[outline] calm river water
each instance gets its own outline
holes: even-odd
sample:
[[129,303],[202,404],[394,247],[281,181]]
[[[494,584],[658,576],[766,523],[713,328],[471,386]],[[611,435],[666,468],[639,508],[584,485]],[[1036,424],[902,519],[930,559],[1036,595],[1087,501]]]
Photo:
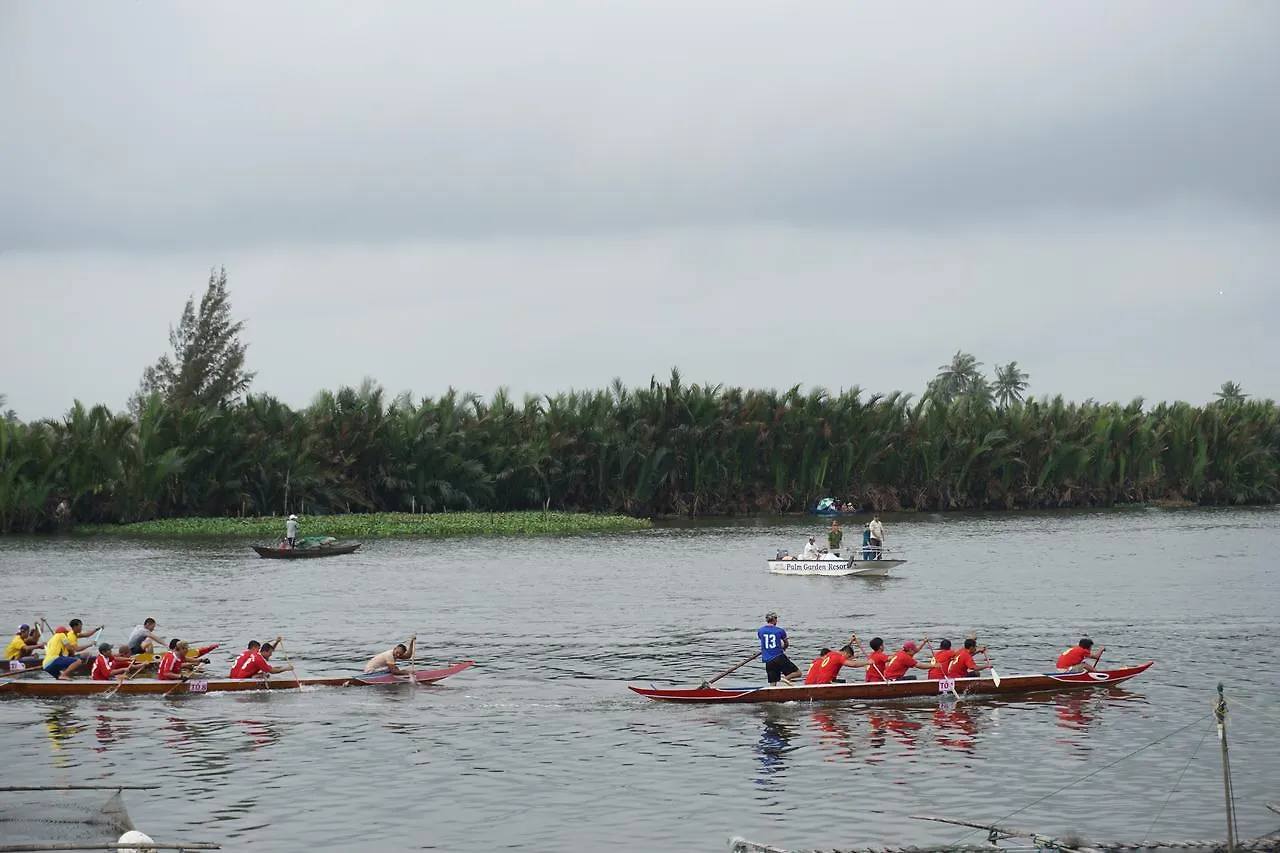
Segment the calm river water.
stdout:
[[[79,615],[116,643],[144,616],[155,615],[164,635],[225,644],[213,657],[222,668],[246,640],[280,634],[303,675],[340,672],[416,630],[420,664],[474,658],[479,665],[435,687],[69,700],[0,699],[6,780],[162,784],[163,791],[126,795],[134,823],[157,839],[208,840],[232,850],[723,851],[732,835],[787,848],[982,841],[962,828],[908,819],[913,813],[996,821],[1049,834],[1077,829],[1103,840],[1225,837],[1220,756],[1210,716],[1218,680],[1226,683],[1233,767],[1242,835],[1261,834],[1280,822],[1263,804],[1280,799],[1279,511],[1141,511],[888,518],[887,545],[906,549],[909,562],[890,579],[775,577],[765,572],[764,558],[825,526],[814,520],[717,522],[630,535],[543,540],[370,542],[355,556],[295,563],[260,560],[241,542],[163,544],[69,539],[0,539],[1,612],[13,628],[39,610],[58,622]],[[880,708],[851,705],[680,707],[651,702],[625,690],[627,682],[693,685],[751,654],[763,614],[778,609],[800,665],[854,631],[890,641],[980,633],[1001,673],[1043,671],[1084,632],[1106,646],[1105,663],[1158,663],[1122,690],[1017,701],[936,701]],[[764,672],[758,660],[721,683],[758,683]]]

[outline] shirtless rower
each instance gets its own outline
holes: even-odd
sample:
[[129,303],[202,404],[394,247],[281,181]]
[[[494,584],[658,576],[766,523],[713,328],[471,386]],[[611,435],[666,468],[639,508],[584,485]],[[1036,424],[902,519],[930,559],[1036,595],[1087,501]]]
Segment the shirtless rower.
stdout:
[[375,656],[368,661],[363,669],[363,673],[368,675],[385,673],[398,676],[409,674],[396,665],[397,660],[412,658],[416,641],[416,633],[410,637],[408,646],[402,643]]

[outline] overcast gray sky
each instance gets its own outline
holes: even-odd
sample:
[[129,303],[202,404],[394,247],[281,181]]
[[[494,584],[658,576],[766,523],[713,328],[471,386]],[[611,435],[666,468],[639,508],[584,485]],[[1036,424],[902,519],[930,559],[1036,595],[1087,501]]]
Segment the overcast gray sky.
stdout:
[[1228,378],[1257,396],[1279,398],[1280,234],[1280,4],[1265,2],[882,3],[660,2],[301,2],[0,4],[0,390],[24,419],[59,415],[76,399],[120,407],[160,353],[188,295],[202,291],[211,265],[227,265],[236,316],[245,319],[256,388],[300,406],[320,390],[373,377],[390,391],[435,395],[452,386],[488,395],[504,384],[516,394],[645,383],[679,365],[687,382],[918,391],[957,348],[991,364],[1016,359],[1031,375],[1033,392],[1094,399],[1205,400]]

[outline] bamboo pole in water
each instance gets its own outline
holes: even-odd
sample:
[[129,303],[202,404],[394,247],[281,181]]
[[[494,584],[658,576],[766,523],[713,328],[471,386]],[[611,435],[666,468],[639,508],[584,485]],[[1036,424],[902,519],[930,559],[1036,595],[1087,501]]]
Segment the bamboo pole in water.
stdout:
[[1220,742],[1227,824],[1227,853],[1235,853],[1235,820],[1233,799],[1225,721],[1226,715],[1226,707],[1223,684],[1219,683],[1217,688],[1218,694],[1215,710],[1218,737]]

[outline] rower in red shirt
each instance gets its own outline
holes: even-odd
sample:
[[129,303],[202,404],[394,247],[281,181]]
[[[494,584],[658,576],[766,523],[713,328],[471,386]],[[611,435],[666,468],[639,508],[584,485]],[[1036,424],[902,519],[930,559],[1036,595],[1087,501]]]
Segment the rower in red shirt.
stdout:
[[885,668],[889,662],[889,656],[883,652],[883,639],[875,636],[870,642],[871,653],[868,655],[865,682],[885,682]]
[[1095,671],[1095,666],[1087,661],[1091,660],[1096,663],[1100,658],[1101,653],[1105,650],[1105,646],[1099,648],[1098,653],[1092,653],[1093,641],[1088,638],[1082,638],[1076,646],[1066,650],[1057,658],[1056,665],[1060,673],[1075,671]]
[[184,641],[178,641],[161,658],[157,675],[159,680],[179,680],[184,677],[183,670],[188,644]]
[[128,664],[118,665],[112,655],[112,649],[110,643],[101,643],[98,649],[99,653],[95,658],[91,672],[91,679],[96,680],[107,680],[126,673],[129,668]]
[[979,651],[985,652],[985,647],[979,650],[975,639],[971,637],[964,641],[963,648],[952,657],[948,665],[947,677],[952,679],[978,677],[981,670],[991,668],[990,664],[978,664],[973,657],[974,652]]
[[834,683],[841,668],[846,665],[855,666],[866,662],[856,660],[854,651],[851,644],[847,644],[837,651],[833,651],[824,648],[818,658],[813,661],[803,683],[813,685]]
[[[903,680],[909,670],[915,668],[929,670],[929,664],[917,662],[914,656],[919,647],[912,641],[906,641],[901,649],[895,653],[883,669],[885,681],[892,681]],[[927,642],[927,636],[924,641]]]
[[952,642],[948,639],[941,639],[930,663],[930,667],[927,674],[927,678],[933,680],[941,680],[945,675],[949,664],[955,653],[952,649]]
[[[238,657],[231,670],[230,677],[236,679],[245,679],[260,675],[265,676],[293,670],[292,664],[287,664],[279,667],[273,666],[268,662],[275,648],[272,643],[263,644],[260,648],[255,649],[252,642],[249,648]],[[277,637],[275,642],[279,643],[281,638]]]

